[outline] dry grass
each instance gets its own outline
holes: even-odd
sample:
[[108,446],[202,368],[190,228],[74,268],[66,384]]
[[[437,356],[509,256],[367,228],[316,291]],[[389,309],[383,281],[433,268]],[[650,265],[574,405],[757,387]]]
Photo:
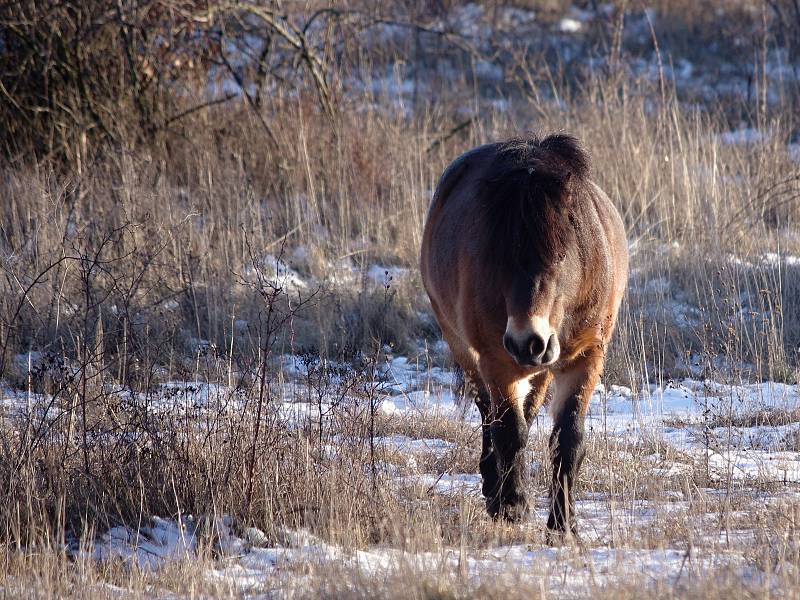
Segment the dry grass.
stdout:
[[[438,176],[451,159],[472,146],[525,131],[568,131],[580,138],[592,157],[592,175],[622,212],[631,240],[631,282],[604,378],[637,389],[687,374],[732,382],[766,379],[797,383],[800,328],[800,265],[767,254],[800,256],[800,168],[786,150],[798,127],[789,83],[771,104],[757,76],[751,98],[695,105],[667,79],[634,75],[625,61],[580,74],[514,50],[496,55],[505,79],[489,85],[455,68],[434,98],[397,98],[390,89],[353,91],[345,83],[392,65],[401,80],[406,63],[460,65],[488,59],[429,39],[425,45],[339,47],[330,110],[320,106],[319,92],[306,79],[281,83],[257,105],[238,98],[187,115],[176,129],[141,138],[132,119],[112,128],[117,144],[95,138],[96,148],[69,129],[61,152],[20,154],[23,142],[6,151],[0,198],[0,378],[23,399],[0,416],[0,585],[8,597],[149,597],[155,595],[240,597],[243,591],[207,573],[223,564],[212,525],[202,533],[198,555],[154,572],[65,552],[64,543],[84,543],[112,525],[143,523],[153,515],[206,518],[229,515],[239,527],[257,526],[276,541],[285,529],[302,528],[349,551],[377,547],[450,555],[454,548],[471,557],[505,545],[543,545],[540,526],[512,527],[489,521],[479,496],[435,494],[428,482],[398,486],[396,476],[474,474],[481,432],[454,419],[384,415],[377,409],[389,386],[380,372],[388,353],[418,357],[430,369],[450,366],[445,352],[431,350],[439,336],[415,269],[423,221]],[[690,560],[684,577],[672,584],[612,583],[602,577],[579,593],[619,597],[706,597],[796,595],[800,589],[795,491],[767,481],[741,485],[709,477],[708,466],[654,442],[629,442],[594,430],[581,483],[589,540],[558,559],[579,569],[588,553],[609,546],[663,549],[672,545],[723,552],[721,537],[741,528],[758,532],[746,564],[774,577],[772,584]],[[436,572],[409,563],[387,577],[370,577],[345,565],[303,565],[280,582],[291,597],[509,598],[546,596],[554,561],[531,565],[531,578],[500,577],[492,587],[470,581],[460,566],[444,559]],[[664,48],[695,47],[698,27],[710,46],[723,34],[708,31],[709,9],[678,1],[664,3],[654,29]],[[532,488],[539,513],[545,506],[547,432],[537,428],[531,438]],[[747,418],[711,414],[706,427],[796,423],[796,411],[768,412],[754,408]],[[764,17],[747,3],[730,2],[723,31],[757,32]],[[391,435],[450,442],[444,451],[413,454],[380,441]],[[174,380],[225,385],[207,397],[169,390],[161,384]],[[728,143],[722,136],[743,121],[767,134],[751,143]],[[406,13],[438,20],[462,7],[449,1],[436,9],[407,2]],[[570,12],[551,2],[518,4],[539,9],[548,28]],[[590,35],[613,58],[614,21]],[[385,285],[366,275],[373,265],[406,270]],[[291,372],[276,359],[286,353],[305,356],[306,375]],[[306,401],[314,409],[300,419],[287,414],[288,400]],[[298,284],[281,274],[287,265],[303,280]],[[132,109],[135,98],[125,94],[119,113]],[[275,592],[261,581],[246,593]],[[762,47],[751,38],[742,56]],[[104,120],[115,104],[103,98]],[[182,95],[167,106],[184,108]],[[779,500],[764,505],[767,491]],[[687,468],[663,473],[678,462]]]

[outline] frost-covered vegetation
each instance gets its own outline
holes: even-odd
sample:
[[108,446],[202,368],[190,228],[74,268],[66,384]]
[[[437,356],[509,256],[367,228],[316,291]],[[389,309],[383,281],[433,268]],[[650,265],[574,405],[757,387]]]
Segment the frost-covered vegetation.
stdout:
[[[0,444],[0,587],[12,597],[511,597],[552,596],[666,597],[795,596],[800,592],[797,515],[800,504],[800,124],[800,12],[790,1],[554,3],[549,1],[349,3],[35,1],[0,7],[0,161]],[[474,409],[460,401],[459,379],[420,285],[417,257],[423,220],[437,178],[450,159],[474,145],[528,131],[576,134],[592,157],[592,176],[620,208],[629,234],[632,276],[605,374],[589,409],[589,454],[577,494],[581,544],[554,549],[545,544],[547,415],[535,422],[529,454],[534,515],[522,527],[493,523],[484,513],[477,468],[480,432]]]

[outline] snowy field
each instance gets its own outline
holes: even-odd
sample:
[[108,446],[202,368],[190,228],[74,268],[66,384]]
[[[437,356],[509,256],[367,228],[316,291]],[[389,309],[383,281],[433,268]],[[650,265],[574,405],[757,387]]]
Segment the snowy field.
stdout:
[[[477,463],[481,435],[478,411],[462,399],[445,343],[419,341],[417,353],[397,356],[389,345],[365,364],[329,362],[312,353],[279,355],[269,362],[267,411],[261,417],[272,433],[299,445],[307,480],[315,484],[338,469],[364,470],[354,484],[373,488],[345,492],[386,504],[378,540],[347,534],[348,527],[365,525],[361,515],[338,527],[290,516],[256,527],[215,503],[214,513],[143,514],[77,539],[67,534],[62,547],[71,561],[98,569],[142,574],[156,582],[136,591],[104,581],[93,585],[102,592],[139,597],[170,597],[174,588],[163,583],[164,573],[192,571],[192,580],[215,595],[253,598],[390,595],[380,582],[445,582],[465,597],[482,596],[499,581],[513,590],[532,590],[542,596],[590,597],[621,592],[683,595],[713,580],[717,589],[740,589],[779,596],[798,585],[796,520],[800,503],[800,408],[797,385],[768,381],[749,383],[736,377],[755,379],[746,364],[731,370],[724,359],[715,360],[711,378],[700,357],[689,355],[674,371],[692,376],[647,381],[645,373],[637,388],[600,383],[593,394],[586,421],[588,454],[581,473],[576,506],[580,540],[557,548],[546,543],[548,462],[546,447],[552,423],[546,409],[534,419],[529,446],[531,515],[523,524],[493,523],[485,514]],[[191,338],[197,356],[194,381],[165,380],[143,393],[106,381],[96,393],[113,416],[112,425],[88,426],[93,434],[82,443],[99,455],[121,442],[148,452],[184,428],[184,442],[210,435],[238,435],[254,422],[258,375],[244,388],[204,382],[204,365],[212,371],[227,359],[210,341]],[[665,315],[678,331],[700,327],[702,313],[666,279],[634,274],[628,294],[656,316]],[[22,432],[63,423],[73,409],[49,395],[4,388],[0,397],[4,416]],[[335,286],[359,285],[378,291],[411,282],[410,269],[377,265],[361,270],[349,263],[332,267]],[[265,256],[262,268],[281,287],[300,294],[322,284],[274,256]],[[70,363],[49,364],[44,353],[31,353],[14,358],[18,371],[73,376],[81,370]],[[795,266],[795,256],[765,255],[751,264],[730,260],[735,265]],[[245,429],[220,425],[239,418]],[[151,429],[160,419],[166,424],[163,432]],[[302,264],[302,248],[289,257]],[[220,459],[233,452],[222,445]],[[347,428],[355,420],[368,427]],[[248,322],[233,323],[246,332]]]
[[[326,541],[304,529],[278,528],[271,534],[241,526],[226,515],[182,515],[180,519],[154,516],[138,528],[120,525],[98,535],[92,543],[67,540],[68,552],[77,559],[116,563],[153,572],[197,559],[198,548],[213,539],[212,560],[203,562],[202,576],[209,582],[221,582],[244,597],[293,597],[317,588],[320,574],[333,573],[355,580],[384,580],[413,572],[458,579],[468,589],[478,589],[499,577],[542,591],[543,595],[586,596],[597,590],[630,583],[656,590],[695,585],[707,576],[737,580],[748,587],[779,593],[784,582],[797,576],[781,556],[796,549],[795,529],[785,528],[771,558],[759,555],[777,520],[794,519],[800,499],[796,485],[800,480],[800,418],[796,386],[773,383],[731,385],[689,379],[654,383],[635,393],[623,386],[597,386],[587,419],[589,453],[576,505],[581,537],[579,544],[553,548],[544,543],[543,528],[547,512],[546,492],[536,474],[542,469],[543,447],[551,425],[545,410],[534,422],[530,452],[534,508],[528,522],[519,526],[493,525],[483,516],[478,468],[449,469],[454,454],[479,447],[477,411],[456,400],[454,373],[397,356],[381,367],[378,409],[383,418],[409,424],[403,432],[376,437],[381,485],[392,494],[402,495],[413,489],[423,496],[442,497],[455,513],[466,511],[492,532],[482,543],[470,544],[468,535],[458,544],[441,543],[435,550],[416,551],[383,544],[347,547]],[[282,356],[283,372],[293,375],[283,384],[280,412],[299,428],[313,415],[329,415],[352,399],[340,399],[338,405],[303,401],[307,395],[305,363],[298,357]],[[173,407],[192,406],[197,414],[220,403],[241,402],[226,387],[217,385],[165,383]],[[414,436],[415,423],[450,423],[476,434],[466,439],[438,438],[421,426],[424,435]],[[6,410],[28,410],[44,398],[6,393]]]

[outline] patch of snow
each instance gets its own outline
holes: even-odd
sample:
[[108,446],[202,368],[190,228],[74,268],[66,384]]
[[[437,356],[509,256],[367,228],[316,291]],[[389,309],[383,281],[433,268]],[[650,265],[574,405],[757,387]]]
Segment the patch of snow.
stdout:
[[307,289],[309,286],[300,274],[289,266],[285,261],[271,254],[267,254],[257,260],[255,264],[250,264],[246,265],[243,271],[243,276],[250,282],[262,281],[268,285],[279,288],[285,288],[290,291],[301,291]]
[[484,7],[476,3],[469,3],[464,5],[458,6],[453,10],[449,25],[457,32],[466,37],[471,37],[475,38],[480,37],[482,33],[482,24],[485,11]]
[[423,391],[416,391],[405,394],[400,394],[386,398],[380,403],[380,411],[388,415],[398,415],[411,414],[424,415],[432,417],[457,418],[467,417],[474,421],[478,412],[473,403],[467,406],[461,406],[452,390],[442,388],[435,392]]
[[382,286],[387,286],[392,284],[392,282],[397,282],[409,276],[410,272],[410,269],[403,267],[390,267],[379,265],[371,265],[366,273],[367,278],[376,283]]
[[559,22],[558,27],[561,32],[570,33],[576,33],[582,30],[583,26],[582,22],[576,19],[569,17],[563,17]]
[[782,264],[795,267],[796,266],[800,266],[800,257],[791,255],[784,255],[772,252],[768,252],[761,256],[762,263],[777,266]]
[[536,20],[536,15],[535,11],[512,6],[503,6],[500,11],[499,25],[508,29],[516,28],[522,25],[526,25],[532,23]]
[[307,247],[301,245],[295,247],[291,252],[291,257],[293,261],[304,262],[309,261],[310,254]]
[[673,72],[677,78],[684,80],[691,80],[694,74],[694,65],[688,60],[684,58],[680,58],[677,63],[677,70]]
[[441,495],[474,496],[481,496],[482,477],[478,474],[469,474],[461,473],[459,474],[444,474],[440,475],[428,474],[404,476],[396,478],[394,481],[400,485],[409,486],[418,486],[423,487],[430,491]]
[[161,306],[164,310],[172,311],[177,310],[180,306],[179,302],[173,299],[171,299],[162,303]]
[[764,142],[770,139],[771,135],[756,128],[744,127],[733,131],[725,132],[719,135],[719,138],[722,143],[728,145],[750,145]]
[[[576,592],[590,584],[615,583],[634,570],[671,583],[707,569],[742,567],[752,530],[728,531],[723,550],[715,548],[645,548],[611,545],[622,530],[665,525],[664,517],[701,520],[711,514],[691,516],[689,502],[678,496],[669,500],[624,499],[620,505],[604,493],[582,494],[575,505],[586,541],[592,543],[578,555],[568,548],[553,548],[532,544],[460,549],[443,547],[440,552],[408,552],[393,548],[369,547],[353,551],[324,541],[303,530],[281,529],[270,538],[256,528],[237,530],[226,516],[211,521],[211,527],[198,527],[200,520],[189,516],[180,521],[155,518],[139,529],[119,525],[106,531],[87,547],[71,544],[71,553],[86,553],[96,561],[116,561],[150,570],[181,560],[193,560],[197,553],[199,531],[211,530],[219,559],[206,574],[207,578],[228,581],[241,590],[257,590],[269,580],[271,589],[287,585],[295,570],[333,564],[376,578],[401,567],[462,569],[476,586],[490,578],[518,572],[537,579],[550,592]],[[639,450],[620,450],[619,457],[645,467],[646,477],[692,479],[697,472],[707,472],[712,481],[800,483],[800,453],[793,450],[800,431],[800,422],[776,426],[718,426],[725,417],[745,424],[752,411],[791,410],[800,404],[797,386],[769,382],[735,385],[691,379],[649,384],[637,392],[620,385],[598,385],[590,403],[586,424],[589,437],[603,435],[634,448],[648,448],[646,455]],[[480,418],[474,407],[460,407],[454,392],[455,378],[451,371],[430,368],[406,357],[393,357],[386,366],[387,387],[381,397],[381,411],[403,417],[464,419],[477,428]],[[480,498],[482,483],[479,473],[416,473],[416,455],[440,456],[456,446],[442,439],[393,435],[377,439],[379,447],[409,454],[412,471],[382,463],[381,468],[398,494],[409,488],[451,498]],[[231,397],[232,391],[222,386],[171,382],[162,386],[166,402],[200,405]],[[318,414],[319,407],[308,401],[284,402],[286,422],[301,422]],[[303,380],[309,367],[298,356],[283,356],[285,375]],[[535,419],[533,435],[548,436],[553,423],[545,410]],[[536,523],[547,517],[547,499],[543,497],[533,499]],[[326,452],[336,453],[336,444],[327,444]],[[531,463],[532,470],[542,469],[541,463]],[[657,291],[667,286],[659,281]],[[331,401],[323,409],[332,410]]]
[[651,315],[657,318],[659,314],[667,315],[680,329],[693,329],[699,326],[701,313],[699,309],[686,303],[675,300],[667,300],[657,307],[653,306],[647,308],[647,312]]
[[642,288],[642,292],[646,294],[652,294],[661,295],[669,293],[671,286],[670,281],[663,277],[655,277],[657,278],[648,279]]
[[720,452],[709,450],[707,455],[709,469],[713,478],[719,481],[735,480],[740,481],[757,481],[773,483],[800,483],[800,452],[775,452],[755,450],[745,450],[733,449]]
[[[500,577],[516,577],[531,584],[538,581],[541,588],[554,593],[579,594],[591,586],[598,587],[623,581],[633,572],[644,574],[647,580],[672,585],[682,577],[701,576],[704,571],[715,569],[743,569],[747,563],[743,554],[734,550],[712,551],[707,549],[643,548],[596,546],[577,551],[569,547],[556,548],[534,544],[512,544],[484,548],[458,548],[445,546],[434,552],[412,552],[394,548],[370,547],[353,551],[328,543],[303,530],[280,530],[275,541],[271,542],[258,530],[248,530],[242,539],[233,534],[229,518],[217,519],[218,547],[223,558],[203,575],[210,580],[227,582],[243,592],[261,590],[267,583],[270,590],[301,586],[303,578],[297,579],[297,570],[332,565],[350,570],[354,577],[379,578],[399,569],[423,573],[462,572],[474,586],[484,585]],[[164,566],[179,558],[192,559],[196,551],[195,534],[173,521],[155,518],[153,527],[144,528],[138,532],[124,528],[115,528],[103,534],[96,544],[92,555],[97,561],[116,559],[150,570]],[[436,481],[420,480],[421,485],[442,486],[445,494],[479,494],[480,479],[457,476],[450,479],[440,478]],[[590,525],[598,519],[607,521],[608,503],[592,500],[579,503]],[[633,523],[654,518],[658,513],[646,506],[618,512],[617,523]],[[609,532],[594,532],[588,527],[590,539]],[[736,531],[726,536],[729,548],[731,535],[738,536]],[[751,532],[743,531],[738,537],[746,538]]]
[[[101,562],[115,560],[147,570],[154,570],[169,562],[187,558],[193,555],[196,545],[196,523],[191,517],[177,521],[153,516],[150,524],[142,527],[137,530],[124,526],[113,527],[98,538],[90,550],[90,556],[95,560]],[[76,553],[83,552],[75,548]]]
[[475,65],[475,72],[477,76],[485,81],[498,83],[503,81],[504,77],[503,74],[503,70],[501,66],[494,62],[483,60],[478,60]]
[[456,447],[454,443],[435,438],[414,439],[403,435],[397,435],[388,437],[376,438],[381,445],[398,450],[402,452],[414,453],[437,454],[442,454]]
[[382,78],[376,77],[371,79],[369,85],[369,89],[371,93],[379,96],[384,96],[391,99],[396,99],[405,96],[411,96],[415,90],[415,80],[412,78],[401,78],[395,74],[390,74]]
[[787,152],[790,160],[795,163],[800,163],[800,143],[791,143],[787,145]]

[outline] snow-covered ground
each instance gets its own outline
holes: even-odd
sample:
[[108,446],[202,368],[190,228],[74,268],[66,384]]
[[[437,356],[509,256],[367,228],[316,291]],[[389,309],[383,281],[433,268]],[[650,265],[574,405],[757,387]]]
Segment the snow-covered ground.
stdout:
[[[751,584],[774,587],[776,574],[755,567],[751,558],[762,535],[756,528],[765,513],[792,513],[800,500],[800,411],[798,386],[775,382],[725,383],[702,378],[705,374],[690,356],[683,371],[695,378],[642,381],[638,388],[601,384],[596,388],[587,416],[589,456],[576,509],[582,540],[582,547],[547,547],[542,531],[547,515],[547,497],[543,484],[530,490],[534,508],[527,524],[517,526],[526,543],[515,540],[456,546],[442,542],[436,550],[415,551],[382,545],[348,548],[327,542],[309,531],[280,528],[267,534],[222,515],[184,515],[179,519],[154,516],[139,524],[117,525],[90,541],[69,541],[69,553],[100,563],[112,561],[153,571],[186,560],[208,565],[203,574],[208,581],[224,582],[249,595],[314,586],[297,571],[336,569],[358,577],[387,577],[396,572],[459,573],[474,587],[502,574],[551,593],[583,594],[589,589],[625,583],[627,574],[638,573],[647,584],[671,586],[721,570]],[[393,356],[388,346],[380,364],[371,366],[373,400],[380,416],[404,426],[374,439],[382,454],[377,467],[389,493],[442,499],[454,511],[482,512],[481,480],[473,460],[462,459],[480,444],[478,410],[459,399],[457,374],[445,367],[447,348],[442,342],[421,348],[417,356]],[[347,385],[355,367],[301,356],[276,356],[278,415],[289,428],[332,418],[354,400]],[[200,429],[206,412],[234,414],[247,405],[246,391],[200,381],[169,381],[145,396],[108,388],[122,401],[155,415],[197,416]],[[285,257],[266,256],[241,275],[293,290],[313,289],[321,285],[365,285],[377,290],[404,282],[410,270],[394,266],[339,264],[329,282],[311,278],[302,250]],[[631,293],[673,314],[672,323],[683,328],[697,327],[699,311],[673,292],[667,278],[638,279],[634,276]],[[57,419],[62,408],[38,394],[0,388],[0,404],[7,415],[22,414]],[[552,425],[546,409],[533,422],[529,457],[532,474],[542,473],[545,441]],[[34,352],[14,358],[19,371],[71,372],[75,368]],[[751,262],[731,258],[737,268],[791,268],[800,263],[798,257],[767,253]],[[429,423],[449,423],[475,433],[467,440],[453,440]],[[201,358],[219,353],[211,342],[194,338],[189,342]],[[311,386],[322,374],[331,393],[321,395]],[[212,539],[213,561],[200,561]],[[326,456],[334,456],[339,449],[329,442],[324,448]],[[612,473],[597,473],[598,464]]]
[[[384,578],[394,571],[433,574],[460,570],[475,587],[498,577],[537,582],[545,591],[583,597],[589,591],[634,575],[649,583],[677,584],[682,577],[686,579],[724,568],[748,580],[770,587],[770,575],[755,570],[746,563],[742,547],[749,538],[746,532],[733,532],[742,544],[721,544],[711,552],[690,547],[658,548],[614,547],[599,545],[583,549],[512,544],[465,552],[458,548],[443,548],[438,551],[412,553],[393,548],[380,547],[349,551],[326,542],[305,531],[285,531],[279,543],[270,542],[258,529],[249,529],[241,536],[234,535],[227,520],[219,519],[216,525],[220,541],[220,557],[217,565],[206,570],[205,578],[233,583],[241,593],[271,591],[265,597],[281,596],[283,592],[302,590],[304,577],[298,577],[297,567],[343,569],[363,577]],[[157,519],[153,526],[146,527],[139,533],[118,527],[101,537],[93,551],[97,561],[113,557],[126,561],[134,561],[145,568],[156,568],[159,563],[191,558],[196,542],[191,524],[179,526],[172,522]],[[599,520],[608,519],[604,512],[588,506],[583,510]],[[648,513],[620,515],[624,518],[648,519]]]
[[[244,594],[302,588],[304,579],[297,579],[297,569],[336,568],[361,577],[384,577],[401,570],[429,573],[459,571],[475,586],[499,576],[516,577],[547,592],[580,595],[608,584],[621,584],[633,572],[648,584],[675,585],[716,569],[767,588],[778,586],[775,574],[756,568],[749,557],[758,534],[754,520],[737,521],[735,510],[722,520],[719,512],[698,510],[698,497],[709,506],[735,492],[750,498],[759,511],[794,505],[800,496],[793,484],[800,483],[800,423],[791,418],[798,405],[798,386],[769,382],[736,385],[686,379],[649,384],[637,392],[619,385],[597,386],[587,418],[590,453],[604,446],[620,460],[620,477],[675,481],[657,498],[599,491],[580,493],[577,509],[583,546],[555,548],[545,545],[540,534],[536,543],[501,543],[472,547],[451,547],[444,543],[435,551],[418,552],[383,546],[348,549],[325,541],[304,530],[283,529],[269,537],[257,529],[236,527],[228,517],[185,517],[179,520],[154,517],[141,527],[117,526],[97,537],[92,547],[71,544],[71,552],[100,561],[116,560],[150,569],[197,556],[199,531],[213,531],[217,558],[204,577],[232,584]],[[478,411],[457,401],[455,373],[422,361],[395,356],[381,370],[379,409],[387,418],[464,421],[477,430]],[[406,433],[378,437],[378,446],[409,458],[404,468],[386,464],[381,466],[395,491],[413,487],[459,502],[480,501],[480,481],[476,468],[468,472],[425,472],[426,457],[440,457],[457,448],[453,441],[413,433],[413,426]],[[319,404],[304,401],[302,359],[286,355],[282,360],[290,377],[285,384],[283,414],[290,420],[300,420],[319,413]],[[234,397],[223,385],[168,383],[169,402],[206,406]],[[518,527],[536,532],[542,528],[547,512],[545,489],[536,489],[530,523]],[[534,437],[546,436],[552,423],[544,410],[533,425]],[[27,396],[6,394],[6,405],[32,402]],[[670,532],[677,524],[691,532],[692,540]],[[543,457],[530,453],[532,471],[537,469]]]

